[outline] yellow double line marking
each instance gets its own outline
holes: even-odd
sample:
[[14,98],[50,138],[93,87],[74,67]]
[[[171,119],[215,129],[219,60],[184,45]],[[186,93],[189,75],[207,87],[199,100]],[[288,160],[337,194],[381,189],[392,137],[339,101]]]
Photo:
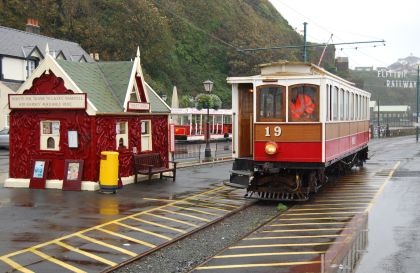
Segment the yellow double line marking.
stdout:
[[[171,221],[185,224],[195,228],[199,226],[183,221],[171,218],[153,214],[151,212],[162,210],[169,207],[174,207],[174,204],[187,203],[194,205],[197,205],[186,200],[192,200],[196,197],[216,193],[222,189],[226,188],[224,185],[177,201],[170,201],[170,203],[156,208],[152,208],[129,216],[127,216],[105,223],[71,234],[28,248],[17,251],[1,256],[0,255],[0,260],[7,264],[16,270],[25,273],[33,273],[33,272],[9,258],[27,252],[31,252],[39,256],[45,260],[55,263],[71,271],[78,273],[84,273],[84,271],[67,263],[63,262],[40,251],[38,249],[42,247],[54,244],[58,245],[67,249],[101,262],[110,266],[115,266],[117,263],[110,261],[99,256],[80,249],[67,244],[61,241],[74,237],[79,237],[89,242],[109,248],[133,257],[137,256],[138,254],[120,247],[109,244],[84,235],[87,232],[96,230],[152,248],[156,247],[156,245],[105,229],[104,227],[114,224],[121,226],[144,233],[152,235],[167,240],[172,240],[172,238],[122,223],[122,221],[130,219],[161,227],[181,233],[186,233],[186,231],[161,224],[137,218],[135,216],[145,215],[149,215]],[[210,221],[211,220],[191,215],[187,216],[206,221]],[[168,212],[174,214],[178,214],[186,216],[187,214],[166,210]],[[205,207],[223,211],[229,211],[223,209],[207,206],[203,206]]]
[[309,261],[307,262],[291,262],[275,263],[255,264],[239,264],[233,265],[213,266],[204,266],[196,268],[196,270],[200,270],[219,269],[229,269],[242,268],[263,267],[267,267],[288,266],[305,265],[316,264],[320,264],[320,261]]

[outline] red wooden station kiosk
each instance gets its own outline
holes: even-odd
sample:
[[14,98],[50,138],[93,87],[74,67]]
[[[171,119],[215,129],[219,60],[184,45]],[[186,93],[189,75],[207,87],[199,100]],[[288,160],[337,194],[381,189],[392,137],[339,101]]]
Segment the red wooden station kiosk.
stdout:
[[132,159],[134,153],[158,152],[163,160],[168,164],[169,152],[169,120],[170,108],[144,80],[140,60],[140,53],[138,49],[134,61],[83,63],[55,59],[47,52],[45,59],[16,93],[9,96],[10,120],[10,161],[9,178],[5,182],[5,187],[27,187],[31,184],[36,185],[43,184],[47,188],[63,188],[63,180],[70,177],[81,181],[81,190],[99,190],[98,182],[100,167],[101,151],[119,151],[119,175],[124,184],[133,183]]

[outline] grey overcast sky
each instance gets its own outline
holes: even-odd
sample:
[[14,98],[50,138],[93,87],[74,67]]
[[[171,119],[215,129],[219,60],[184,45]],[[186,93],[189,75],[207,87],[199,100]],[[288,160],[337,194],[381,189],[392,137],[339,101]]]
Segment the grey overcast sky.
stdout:
[[311,42],[326,43],[333,33],[332,43],[368,41],[373,40],[385,40],[385,45],[374,47],[370,44],[347,45],[337,46],[336,56],[349,57],[350,68],[357,66],[387,66],[395,62],[400,58],[404,58],[412,54],[420,58],[420,5],[418,0],[385,1],[381,0],[324,0],[314,1],[308,0],[269,0],[296,31],[303,33],[303,23],[307,21],[307,40]]

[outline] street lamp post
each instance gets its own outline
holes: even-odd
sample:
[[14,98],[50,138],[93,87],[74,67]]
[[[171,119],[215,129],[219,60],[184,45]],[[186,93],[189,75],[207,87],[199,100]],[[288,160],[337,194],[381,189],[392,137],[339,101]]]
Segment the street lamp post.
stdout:
[[[209,113],[210,105],[207,105],[207,109],[206,128],[206,141],[205,154],[205,158],[207,159],[211,158],[211,150],[209,141],[210,137],[209,118]],[[207,80],[203,82],[204,88],[206,92],[211,93],[213,86],[213,82],[209,80]]]
[[420,66],[418,66],[417,73],[416,93],[416,142],[418,142],[419,136],[419,96],[420,72]]

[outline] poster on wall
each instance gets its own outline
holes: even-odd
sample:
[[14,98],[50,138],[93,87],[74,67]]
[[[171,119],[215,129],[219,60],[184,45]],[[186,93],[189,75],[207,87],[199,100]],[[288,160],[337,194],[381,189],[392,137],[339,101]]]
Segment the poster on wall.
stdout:
[[32,173],[30,181],[29,188],[40,189],[45,189],[46,183],[46,179],[48,174],[49,166],[49,162],[48,160],[44,160],[38,159],[40,160],[34,160],[33,162]]
[[69,190],[80,191],[81,189],[81,183],[83,175],[83,167],[84,161],[82,160],[65,160],[63,185],[62,190]]

